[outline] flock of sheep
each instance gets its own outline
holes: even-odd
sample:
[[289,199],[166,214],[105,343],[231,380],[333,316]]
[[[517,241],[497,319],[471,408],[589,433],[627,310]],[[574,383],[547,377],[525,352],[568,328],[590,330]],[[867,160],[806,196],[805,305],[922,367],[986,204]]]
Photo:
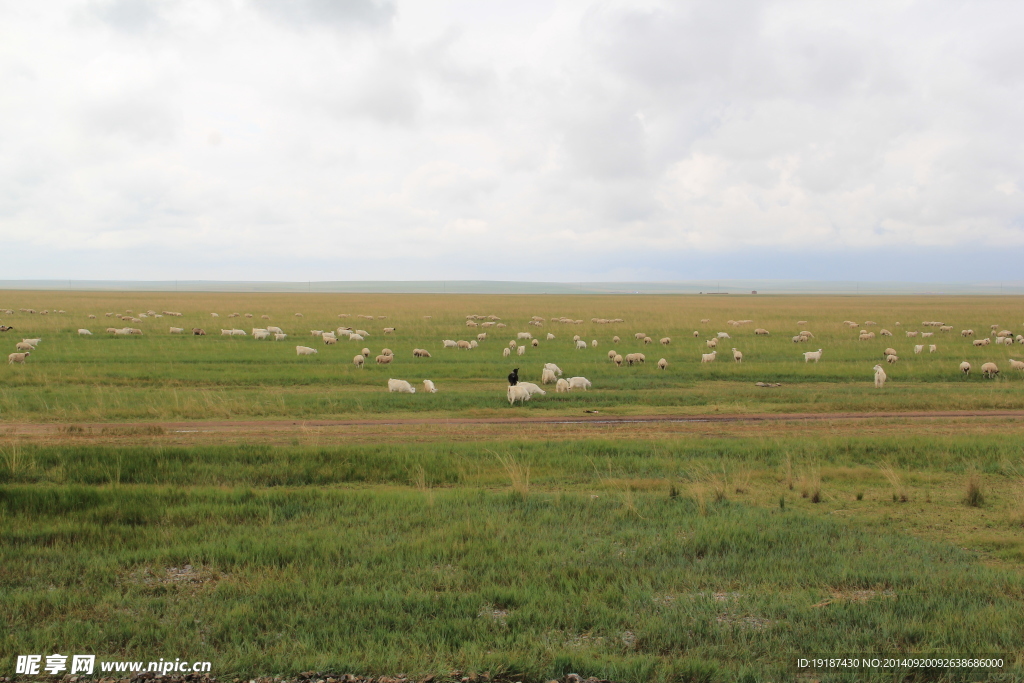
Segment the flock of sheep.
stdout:
[[[562,370],[552,363],[546,363],[541,370],[541,384],[555,384],[556,393],[589,389],[593,384],[585,377],[561,378]],[[1024,335],[1016,335],[998,325],[991,325],[989,336],[978,338],[973,329],[961,329],[961,337],[971,340],[973,346],[1024,344]],[[337,345],[340,339],[361,343],[371,336],[367,330],[342,325],[334,330],[311,329],[310,334],[327,346]],[[502,357],[524,356],[529,348],[538,348],[541,342],[529,332],[519,332],[502,349]],[[540,386],[529,382],[513,382],[511,376],[507,394],[510,405],[527,401],[533,396],[547,394]],[[390,365],[395,357],[394,352],[386,347],[376,356],[364,346],[352,359],[352,364],[361,369],[372,358],[377,365]],[[106,313],[107,318],[115,317],[127,323],[141,323],[148,318],[182,317],[182,313],[173,311],[134,313],[129,310],[124,314]],[[16,350],[8,356],[9,364],[24,364],[42,340],[38,338],[26,338],[15,345]],[[440,348],[468,351],[477,348],[488,339],[488,330],[469,340],[442,339]],[[646,364],[646,355],[640,352],[621,354],[613,348],[607,352],[607,359],[619,367]],[[250,329],[253,340],[286,341],[289,337],[282,327],[269,325]],[[465,327],[502,329],[508,326],[495,315],[471,315],[466,318]],[[701,363],[712,363],[718,359],[718,344],[732,338],[728,332],[718,332],[704,344],[711,351],[701,354]],[[859,330],[858,341],[870,341],[876,338],[875,332],[867,329],[879,324],[873,321],[864,322],[844,321],[845,326]],[[578,325],[584,321],[563,317],[546,319],[535,315],[526,324],[540,328],[545,322]],[[409,381],[391,378],[387,385],[389,392],[416,393],[416,389]],[[578,351],[598,349],[599,341],[593,338],[589,343],[578,334],[572,337],[573,348]],[[142,335],[142,329],[127,326],[106,328],[106,332],[114,336]],[[986,362],[979,368],[985,378],[997,378],[1001,372],[994,362]],[[881,363],[873,366],[875,387],[882,388],[888,378]],[[928,339],[936,337],[934,331],[907,330],[904,335],[909,339]],[[810,330],[803,329],[791,338],[792,343],[804,343],[816,337]],[[924,321],[921,326],[937,328],[940,334],[952,332],[953,327],[937,321]],[[885,363],[892,365],[900,360],[895,348],[887,347],[882,354]],[[913,345],[914,354],[937,352],[937,343]],[[801,353],[805,362],[821,362],[823,349]],[[656,341],[643,331],[633,334],[634,342],[650,345]],[[221,328],[221,336],[251,336],[244,329]],[[311,356],[319,353],[312,346],[296,345],[297,356]],[[624,323],[621,318],[591,318],[593,324]],[[437,388],[433,381],[426,379],[422,381],[424,392],[436,394]],[[737,347],[731,347],[732,361],[742,363],[745,355]],[[964,361],[958,366],[961,376],[968,376],[973,368],[969,362]],[[417,348],[412,351],[414,358],[432,358],[429,350]],[[751,324],[752,320],[730,320],[726,323],[736,328]],[[1024,372],[1024,362],[1009,358],[1011,368]],[[770,336],[769,330],[758,327],[753,330],[755,336]],[[186,328],[170,326],[169,334],[186,334]],[[665,357],[656,362],[657,369],[666,370],[669,364]],[[206,330],[197,327],[190,330],[193,336],[206,336]],[[893,337],[893,332],[883,328],[878,331],[877,337]],[[667,347],[673,343],[668,336],[658,339],[658,344]],[[544,336],[545,342],[556,341],[556,335],[550,331]],[[396,327],[383,327],[383,335],[394,335]],[[79,336],[91,336],[92,332],[86,328],[78,328]],[[14,330],[13,326],[0,324],[0,333]],[[621,344],[620,336],[610,338],[613,345]],[[797,321],[797,327],[807,326],[807,321]],[[363,319],[374,320],[375,316],[361,315]],[[20,309],[25,313],[37,313],[32,309]],[[228,318],[243,317],[237,313],[231,313]],[[707,325],[712,321],[705,318],[700,323]],[[700,332],[695,330],[692,336],[700,338]],[[12,309],[0,312],[13,315]],[[219,314],[213,312],[210,317],[219,318]],[[37,312],[46,316],[50,311]],[[269,321],[268,314],[260,318]],[[388,316],[376,316],[379,321]],[[352,317],[343,313],[340,318]],[[897,321],[893,327],[902,327]]]

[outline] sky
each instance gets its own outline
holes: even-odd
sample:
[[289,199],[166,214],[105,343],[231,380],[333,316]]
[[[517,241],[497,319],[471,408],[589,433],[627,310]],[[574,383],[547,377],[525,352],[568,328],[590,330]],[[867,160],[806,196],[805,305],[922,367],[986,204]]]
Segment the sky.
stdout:
[[1024,40],[1024,4],[1014,2],[754,0],[675,1],[518,0],[511,2],[437,0],[0,0],[0,239],[4,279],[79,279],[665,281],[719,277],[947,282],[1024,280]]

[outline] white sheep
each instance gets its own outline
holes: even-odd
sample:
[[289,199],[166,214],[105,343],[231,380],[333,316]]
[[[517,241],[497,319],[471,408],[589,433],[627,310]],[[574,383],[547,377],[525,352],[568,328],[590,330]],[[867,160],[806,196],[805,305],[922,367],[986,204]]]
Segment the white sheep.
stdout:
[[24,342],[20,342],[16,344],[16,351],[25,351],[32,352],[36,348],[31,344]]
[[349,341],[355,341],[360,342],[365,340],[364,336],[359,334],[353,334],[349,335]]
[[890,347],[891,348],[886,348],[882,355],[883,355],[883,358],[888,356],[891,355],[896,355],[897,351],[894,349]]
[[84,336],[91,336],[92,332],[87,329],[81,328],[79,329],[78,330],[78,334]]
[[408,393],[412,394],[416,392],[415,388],[406,380],[394,379],[388,379],[388,390],[392,393]]
[[915,337],[917,337],[919,333],[916,331],[906,331],[906,337],[910,338]]
[[662,345],[666,345],[666,346],[671,344],[671,338],[669,337],[664,337],[659,340]]
[[873,369],[874,369],[874,386],[877,388],[882,388],[886,380],[887,376],[883,368],[879,365],[875,365]]
[[483,333],[479,333],[477,336],[477,340],[480,341],[485,341],[487,338],[487,333],[485,332]]
[[649,345],[654,342],[653,341],[651,337],[647,336],[645,336],[643,340],[643,341],[645,345]]
[[233,330],[229,329],[223,329],[222,327],[221,332],[222,336],[232,336],[233,334]]
[[358,335],[363,338],[371,336],[367,331],[358,329],[354,331],[356,335]]
[[268,332],[275,334],[279,334],[283,333],[283,329],[279,327],[275,326],[269,326],[266,328]]
[[507,397],[511,407],[517,400],[522,404],[531,399],[530,392],[520,384],[509,386],[507,390]]
[[473,347],[471,345],[468,341],[462,340],[458,340],[457,345],[458,349],[462,349],[469,350]]
[[587,343],[583,340],[579,340],[575,342],[575,348],[576,350],[587,349]]
[[336,345],[338,340],[333,336],[323,335],[322,339],[325,345]]
[[528,340],[532,339],[532,334],[528,332],[521,332],[517,333],[517,339],[522,340]]
[[718,343],[717,339],[711,339],[706,341],[706,346],[709,348],[715,349],[716,348]]
[[[270,334],[267,330],[254,330],[253,335],[254,340],[264,340],[268,338]],[[326,337],[324,342],[329,341]],[[336,340],[333,341],[336,343]]]
[[535,348],[539,347],[539,342],[537,339],[533,339],[532,341],[531,339],[531,345]]
[[768,330],[763,328],[755,328],[754,332],[756,336],[770,336],[770,334]]
[[582,389],[585,391],[592,386],[591,382],[587,378],[579,376],[581,377],[573,377],[568,379],[569,389]]
[[276,333],[274,336],[275,341],[281,341],[285,340],[288,336],[286,333]]
[[924,345],[915,345],[914,348],[914,352],[915,354],[919,354],[923,351],[924,347]]
[[612,339],[612,342],[616,344],[620,342],[621,341],[619,337],[620,336],[615,335]]
[[511,350],[517,348],[517,344],[515,340],[510,340],[508,346]]
[[437,389],[433,381],[429,380],[423,380],[424,390],[427,393],[437,393]]
[[556,374],[557,376],[561,377],[563,373],[561,369],[557,365],[553,363],[546,363],[543,368],[550,370]]
[[598,344],[598,342],[595,338],[594,340],[592,340],[590,344],[591,348],[597,348]]
[[621,367],[623,363],[624,358],[620,354],[616,354],[613,359],[613,361],[616,365],[617,366]]
[[546,340],[550,341],[555,339],[556,338],[554,334],[550,333],[547,333],[546,338]]
[[963,361],[959,367],[961,372],[964,376],[968,376],[971,370],[971,365],[968,361]]
[[717,353],[717,351],[713,351],[708,354],[702,354],[702,358],[701,363],[710,363],[715,361]]
[[933,344],[932,344],[928,346],[929,353],[933,353],[937,351],[937,345]]
[[557,380],[555,373],[551,370],[546,367],[542,369],[541,382],[543,384],[555,383]]
[[732,348],[734,360],[736,362],[742,362],[743,356],[742,352],[738,351],[736,348]]
[[522,357],[525,353],[527,347],[525,346],[519,346],[517,349],[517,354]]
[[667,360],[664,358],[662,358],[658,360],[657,366],[659,369],[664,370],[667,368],[668,364]]
[[1009,361],[1011,368],[1020,371],[1024,371],[1024,362],[1017,360],[1013,359],[1009,359]]
[[894,354],[891,354],[886,356],[886,362],[889,364],[895,364],[898,360],[898,356]]
[[184,332],[184,328],[176,327],[170,327],[170,334],[183,334]]
[[639,340],[643,340],[647,335],[643,332],[639,332],[634,334],[635,339]]
[[993,379],[999,374],[999,370],[995,363],[989,362],[985,362],[982,366],[981,370],[984,377]]
[[458,348],[457,342],[454,340],[447,339],[442,341],[443,348]]
[[697,338],[700,336],[699,331],[695,330],[694,329],[693,336],[693,337]]
[[533,383],[527,382],[519,382],[518,385],[524,388],[529,392],[531,396],[537,394],[542,395],[546,395],[546,392],[537,385]]
[[563,378],[559,378],[556,383],[556,393],[565,393],[569,391],[569,384],[567,380]]
[[305,356],[314,355],[319,352],[315,349],[304,346],[296,346],[296,351],[298,356]]
[[507,347],[503,349],[503,357],[509,357],[511,354],[511,349]]
[[358,354],[353,357],[353,364],[358,368],[363,368],[365,363],[365,358],[362,354]]
[[805,363],[811,360],[817,363],[820,359],[822,354],[822,349],[817,350],[819,351],[813,352],[806,352],[803,354],[805,359]]
[[370,350],[368,348],[364,347],[360,352],[364,357],[369,358],[371,354]]

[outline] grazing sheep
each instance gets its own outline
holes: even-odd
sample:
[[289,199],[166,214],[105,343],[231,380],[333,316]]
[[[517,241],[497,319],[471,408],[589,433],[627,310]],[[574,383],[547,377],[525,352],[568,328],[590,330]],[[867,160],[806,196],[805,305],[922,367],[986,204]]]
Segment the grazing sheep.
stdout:
[[282,328],[275,326],[268,326],[266,329],[269,333],[278,334],[284,333]]
[[805,337],[808,339],[814,338],[814,335],[809,331],[804,330],[799,332],[800,335]]
[[393,361],[393,356],[385,354],[381,354],[376,356],[375,360],[378,365],[384,365],[389,364]]
[[525,388],[517,385],[510,385],[507,390],[507,396],[510,406],[514,406],[515,402],[518,401],[522,404],[531,399],[531,393]]
[[266,314],[262,314],[264,315],[261,315],[261,319],[268,320],[270,319],[270,316]]
[[666,345],[666,346],[671,344],[671,338],[669,337],[664,337],[659,340],[659,341],[662,345]]
[[580,335],[574,335],[573,340],[574,343],[580,341],[581,339]]
[[387,348],[383,348],[381,352],[382,355],[394,356],[394,352],[391,349]]
[[222,327],[221,332],[222,336],[232,336],[233,334],[233,330],[229,329],[223,329]]
[[353,364],[358,368],[364,368],[365,358],[362,354],[358,354],[353,357]]
[[503,349],[503,357],[509,357],[511,354],[511,349],[507,347]]
[[927,338],[932,337],[934,336],[934,332],[924,332],[919,335],[923,338]]
[[592,340],[590,344],[591,348],[597,348],[598,344],[598,342],[595,338],[594,340]]
[[877,388],[881,388],[883,387],[887,377],[881,365],[875,365],[873,369],[874,369],[874,386]]
[[712,321],[709,319],[701,319],[700,323],[705,324],[709,323]]
[[219,318],[220,317],[218,313],[211,313],[211,317],[215,318]]
[[487,338],[487,333],[485,332],[483,333],[479,333],[477,336],[477,340],[480,341],[485,341]]
[[718,339],[731,339],[730,335],[726,332],[720,332],[716,335]]
[[633,353],[635,360],[636,363],[644,364],[646,360],[645,354],[638,352],[634,354]]
[[966,329],[961,331],[961,336],[963,337],[967,337],[974,336],[975,332],[971,329]]
[[528,391],[531,396],[537,394],[542,395],[546,395],[546,392],[537,385],[533,383],[527,382],[520,382],[516,385],[523,388]]
[[392,334],[396,331],[396,327],[387,327],[383,328],[383,330],[384,335]]
[[294,316],[299,318],[303,317],[303,314],[301,313],[295,313]]
[[898,356],[894,354],[893,354],[886,356],[886,362],[889,364],[895,364],[898,360]]
[[998,368],[995,363],[987,362],[982,365],[981,371],[984,377],[994,379],[1000,372]]
[[408,393],[413,394],[416,390],[408,381],[396,379],[388,379],[388,391],[394,393]]
[[561,369],[555,364],[551,363],[546,363],[544,366],[545,369],[548,369],[555,373],[557,376],[561,377],[563,373]]
[[430,380],[423,380],[424,390],[427,393],[438,393],[435,384]]
[[414,357],[428,358],[432,357],[430,353],[425,349],[414,349],[413,353]]
[[533,339],[532,341],[531,339],[531,345],[535,348],[539,347],[539,342],[537,339]]
[[979,347],[988,345],[989,340],[986,338],[982,339],[977,339],[972,341],[972,346]]
[[822,349],[817,350],[819,351],[813,352],[806,352],[803,354],[805,359],[805,363],[811,360],[817,363],[821,359]]
[[625,361],[628,366],[632,366],[637,363],[636,354],[634,353],[630,353],[625,356]]
[[16,363],[24,364],[26,359],[31,353],[31,351],[28,351],[20,353],[13,353],[9,354],[8,359],[9,365]]
[[349,336],[349,340],[352,341],[364,341],[365,339],[366,338],[362,335],[358,334],[350,334]]
[[519,346],[517,349],[517,354],[522,357],[525,353],[527,347],[525,346]]
[[192,335],[195,336],[205,336],[206,334],[205,330],[201,328],[192,328]]
[[509,382],[510,386],[514,386],[519,383],[518,370],[520,368],[514,368],[507,378]]
[[607,356],[609,360],[613,360],[616,355],[618,355],[616,351],[614,350],[609,350]]
[[1024,362],[1013,359],[1009,359],[1009,361],[1011,368],[1020,371],[1024,371]]
[[706,341],[706,346],[709,348],[715,349],[716,348],[718,343],[717,339],[711,339]]
[[693,337],[697,338],[700,336],[699,331],[695,330],[693,333]]
[[717,351],[713,351],[708,354],[702,354],[702,358],[701,363],[707,363],[714,362],[716,358]]
[[652,338],[648,336],[645,336],[643,340],[644,345],[648,345],[653,342]]
[[84,336],[91,336],[92,332],[87,329],[81,328],[79,329],[78,330],[78,334]]
[[462,340],[458,340],[457,345],[458,349],[462,349],[469,350],[473,347],[471,345],[468,341]]
[[894,355],[898,352],[896,350],[890,347],[891,348],[886,348],[884,352],[883,353],[883,358],[886,357],[890,355]]
[[884,328],[880,330],[879,335],[882,336],[892,337],[893,336],[891,332]]
[[734,361],[737,362],[742,362],[743,356],[742,352],[739,351],[735,348],[732,349],[733,353]]
[[555,339],[556,338],[554,334],[550,333],[547,333],[546,338],[546,340],[550,341]]
[[928,346],[929,353],[933,353],[937,351],[937,345],[933,344],[932,344]]
[[96,319],[96,316],[92,314],[91,314],[87,317],[90,319]]
[[643,332],[639,332],[634,334],[635,339],[639,340],[643,340],[647,335]]
[[617,354],[613,357],[613,361],[616,365],[617,366],[621,367],[623,362],[623,358],[621,355]]
[[332,336],[324,335],[322,338],[326,346],[327,345],[337,345],[337,338]]
[[170,334],[183,334],[184,332],[184,328],[174,327],[170,327]]
[[41,338],[23,338],[22,342],[32,345],[33,349],[41,343]]
[[587,378],[579,376],[581,377],[573,377],[569,378],[568,382],[570,390],[575,389],[581,389],[585,391],[592,386],[591,382]]
[[923,351],[924,347],[924,345],[915,345],[914,348],[914,352],[915,354],[919,354]]
[[286,333],[276,333],[274,336],[275,341],[281,341],[285,340],[288,336]]
[[658,360],[657,366],[659,369],[664,370],[667,368],[668,364],[667,360],[664,358],[662,358]]
[[961,372],[964,376],[968,376],[971,370],[971,365],[968,361],[963,361],[959,367]]
[[[263,340],[269,338],[270,334],[267,330],[253,330],[253,338],[256,340]],[[323,341],[330,343],[336,343],[336,338],[332,341],[325,337]]]
[[442,341],[443,348],[458,348],[458,343],[454,340],[447,339]]
[[576,341],[575,346],[575,350],[587,349],[587,344],[584,340],[582,340]]
[[314,355],[319,352],[315,349],[304,346],[296,346],[296,351],[298,356],[305,356]]
[[368,348],[364,347],[360,352],[363,356],[368,358],[371,354],[370,350]]
[[16,344],[16,351],[26,351],[30,352],[36,349],[34,346],[28,343],[24,342],[20,342]]
[[541,382],[542,384],[555,383],[557,380],[555,373],[546,367],[542,369]]
[[770,336],[770,334],[768,330],[763,328],[755,328],[754,332],[756,336]]
[[517,333],[517,339],[522,340],[528,340],[532,339],[532,334],[528,332],[521,332]]
[[906,331],[906,337],[909,338],[917,337],[920,334],[916,331]]
[[509,349],[513,349],[517,348],[517,344],[515,340],[511,340],[508,345]]
[[612,343],[618,344],[621,341],[619,337],[617,335],[612,337]]

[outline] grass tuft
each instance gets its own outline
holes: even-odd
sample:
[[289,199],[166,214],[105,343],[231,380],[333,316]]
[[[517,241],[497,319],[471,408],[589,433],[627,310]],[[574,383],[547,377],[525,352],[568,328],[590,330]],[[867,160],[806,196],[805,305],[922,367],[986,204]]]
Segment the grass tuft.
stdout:
[[910,501],[909,492],[905,486],[902,477],[892,464],[884,461],[879,467],[883,475],[893,488],[892,495],[893,502],[898,502],[902,503]]
[[980,474],[976,471],[971,471],[968,477],[965,495],[963,502],[970,507],[981,507],[984,503],[984,497],[983,486],[981,481]]

